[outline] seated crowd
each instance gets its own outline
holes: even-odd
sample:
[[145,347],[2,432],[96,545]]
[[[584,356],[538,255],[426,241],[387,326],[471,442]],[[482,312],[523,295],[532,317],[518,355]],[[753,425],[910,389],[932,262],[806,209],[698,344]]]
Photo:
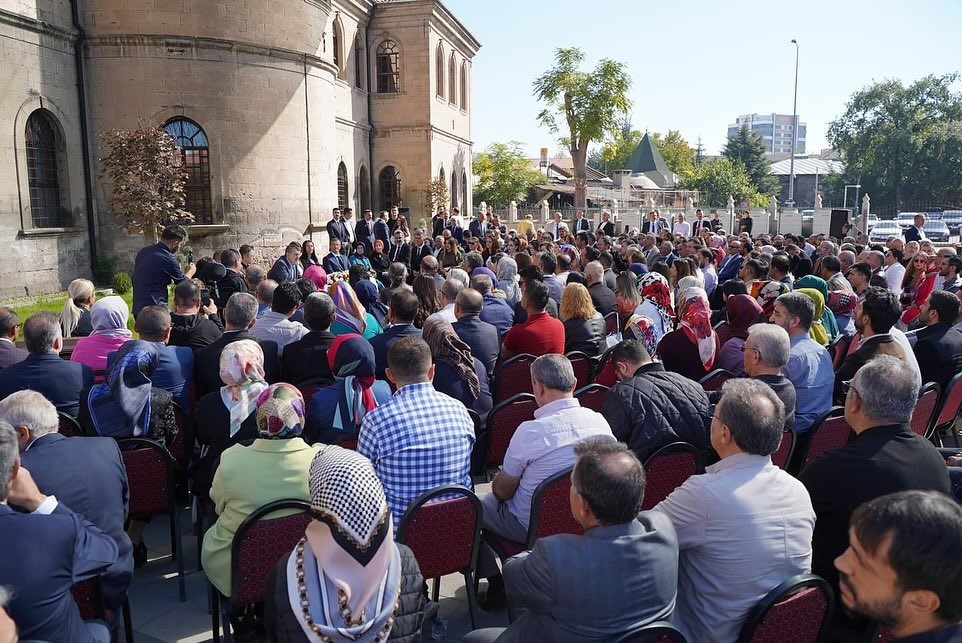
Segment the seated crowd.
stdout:
[[[438,210],[428,227],[411,230],[395,208],[357,220],[337,209],[328,227],[330,252],[319,259],[312,241],[290,243],[269,269],[256,264],[251,246],[224,250],[183,272],[173,257],[186,233],[176,225],[138,255],[134,276],[133,337],[128,306],[120,296],[97,297],[89,280],[73,281],[62,314],[36,313],[22,323],[9,307],[0,313],[0,534],[21,554],[0,560],[0,585],[10,589],[0,635],[13,626],[24,640],[109,642],[135,569],[147,563],[143,515],[128,516],[128,481],[119,440],[142,437],[179,454],[196,511],[210,519],[200,543],[203,571],[220,595],[231,597],[231,544],[244,518],[269,502],[295,498],[310,504],[311,519],[296,547],[269,572],[263,606],[232,606],[231,623],[241,641],[262,631],[270,641],[416,641],[426,613],[436,620],[416,556],[397,531],[407,511],[422,494],[446,484],[472,489],[487,472],[491,420],[506,406],[504,368],[520,355],[527,359],[533,412],[513,429],[488,492],[480,493],[482,539],[475,573],[486,582],[476,601],[484,610],[525,609],[508,627],[474,630],[465,641],[611,641],[649,623],[669,621],[688,641],[736,641],[752,610],[784,581],[811,572],[826,580],[835,599],[829,633],[834,641],[871,641],[883,625],[895,641],[962,641],[962,450],[933,446],[958,435],[954,424],[929,437],[912,430],[913,415],[922,384],[936,383],[944,398],[962,369],[962,290],[956,249],[891,239],[884,247],[846,238],[726,234],[717,218],[670,224],[654,209],[641,229],[616,237],[608,212],[595,227],[578,211],[570,230],[558,212],[543,231],[526,224],[513,231],[484,210],[466,227],[456,211]],[[525,544],[536,518],[531,509],[541,484],[571,469],[570,515],[584,533],[547,535],[511,557],[503,542]],[[681,442],[706,467],[646,505],[646,465],[662,449]],[[83,621],[70,593],[73,583],[99,575],[105,618]],[[852,429],[848,443],[807,459],[822,422],[832,412]],[[607,388],[590,409],[579,387],[592,382]],[[77,337],[68,360],[59,357],[70,337]],[[794,445],[791,459],[779,453],[787,438]],[[64,423],[83,435],[60,435]],[[168,307],[167,281],[177,282]],[[587,360],[588,380],[575,370]]]

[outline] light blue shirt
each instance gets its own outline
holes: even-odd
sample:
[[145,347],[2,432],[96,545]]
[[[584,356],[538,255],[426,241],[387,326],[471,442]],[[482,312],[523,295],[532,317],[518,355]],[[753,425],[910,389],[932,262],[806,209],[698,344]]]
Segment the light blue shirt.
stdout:
[[800,334],[790,338],[791,347],[788,362],[782,370],[782,374],[793,383],[796,390],[795,427],[796,432],[805,432],[810,429],[819,416],[831,408],[835,377],[832,360],[826,348],[816,342],[807,334]]

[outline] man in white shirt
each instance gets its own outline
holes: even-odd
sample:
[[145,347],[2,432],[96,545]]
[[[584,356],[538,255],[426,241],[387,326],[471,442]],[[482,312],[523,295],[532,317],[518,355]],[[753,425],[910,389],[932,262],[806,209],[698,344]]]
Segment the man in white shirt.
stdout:
[[442,319],[452,324],[458,321],[455,312],[455,305],[458,294],[465,288],[464,283],[457,279],[449,278],[443,284],[440,290],[441,298],[444,305],[442,309],[429,316],[428,319]]
[[251,335],[261,340],[277,342],[278,356],[282,354],[285,346],[300,339],[309,332],[309,328],[298,322],[290,321],[290,318],[297,309],[301,298],[301,293],[294,282],[288,282],[277,285],[273,292],[270,310],[257,320],[250,331]]
[[679,234],[686,238],[690,236],[691,230],[691,224],[686,221],[684,212],[678,212],[677,219],[673,226],[672,234]]
[[903,256],[902,250],[895,248],[889,248],[884,255],[884,275],[888,289],[897,295],[902,294],[902,283],[905,273],[905,268],[901,263]]
[[770,387],[761,381],[745,378],[726,381],[711,424],[711,444],[722,460],[708,467],[704,475],[693,476],[653,509],[669,516],[677,532],[680,552],[678,595],[673,621],[689,641],[735,641],[748,612],[772,589],[789,577],[810,571],[815,516],[808,492],[801,482],[772,464],[770,455],[779,445],[784,425],[784,405]]

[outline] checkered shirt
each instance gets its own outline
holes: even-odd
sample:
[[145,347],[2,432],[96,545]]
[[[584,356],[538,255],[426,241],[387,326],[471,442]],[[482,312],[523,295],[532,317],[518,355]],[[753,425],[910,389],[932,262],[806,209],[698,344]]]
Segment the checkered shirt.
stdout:
[[417,383],[405,386],[397,391],[390,402],[379,406],[364,417],[358,440],[358,452],[370,459],[384,487],[396,530],[405,511],[422,493],[441,485],[456,484],[471,488],[470,458],[475,439],[474,424],[462,403],[435,390],[431,383]]

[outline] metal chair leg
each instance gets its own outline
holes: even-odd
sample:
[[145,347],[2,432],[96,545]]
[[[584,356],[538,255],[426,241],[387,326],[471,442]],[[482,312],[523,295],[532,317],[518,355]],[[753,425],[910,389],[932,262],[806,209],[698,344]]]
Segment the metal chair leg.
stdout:
[[213,608],[210,611],[211,615],[212,629],[212,637],[213,643],[220,643],[220,627],[219,618],[220,614],[219,597],[216,589],[212,584],[208,582],[209,589],[208,596],[209,605]]
[[477,629],[477,615],[478,603],[475,580],[470,572],[464,574],[464,579],[472,630]]
[[179,598],[180,602],[186,602],[186,587],[184,567],[184,558],[182,548],[182,537],[181,530],[180,515],[175,506],[171,514],[172,536],[171,549],[179,551],[181,555],[176,557],[178,573],[178,584]]
[[134,643],[132,623],[132,618],[130,608],[129,599],[125,596],[122,607],[125,638],[125,643]]

